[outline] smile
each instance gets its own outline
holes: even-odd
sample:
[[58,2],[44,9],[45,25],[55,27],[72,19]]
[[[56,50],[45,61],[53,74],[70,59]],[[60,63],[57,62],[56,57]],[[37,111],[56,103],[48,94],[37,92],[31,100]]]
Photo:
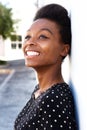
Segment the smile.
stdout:
[[27,51],[26,54],[28,56],[37,56],[41,53],[34,51]]

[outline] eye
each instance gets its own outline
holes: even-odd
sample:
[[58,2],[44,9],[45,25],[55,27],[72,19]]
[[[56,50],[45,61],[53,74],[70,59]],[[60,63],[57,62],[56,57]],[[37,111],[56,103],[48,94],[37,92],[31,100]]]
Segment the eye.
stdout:
[[31,37],[32,36],[28,35],[25,37],[25,40],[29,40]]
[[47,39],[48,37],[44,35],[40,35],[39,38],[40,39]]

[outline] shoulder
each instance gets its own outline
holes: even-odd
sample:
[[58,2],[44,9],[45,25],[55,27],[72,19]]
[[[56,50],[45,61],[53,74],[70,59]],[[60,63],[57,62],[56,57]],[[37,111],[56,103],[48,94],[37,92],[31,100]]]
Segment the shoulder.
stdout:
[[53,87],[49,89],[43,97],[42,100],[49,101],[53,102],[57,100],[57,101],[65,99],[69,100],[67,99],[73,99],[73,95],[71,90],[68,84],[64,83],[60,83],[62,84],[56,84],[53,86],[51,86]]
[[53,108],[57,108],[58,112],[60,108],[61,110],[66,109],[68,110],[72,108],[74,108],[74,103],[73,96],[71,90],[67,84],[65,83],[61,84],[56,84],[56,85],[52,87],[53,88],[49,90],[43,97],[40,103],[40,106],[43,107],[44,110],[45,108],[49,110],[50,107],[50,109]]

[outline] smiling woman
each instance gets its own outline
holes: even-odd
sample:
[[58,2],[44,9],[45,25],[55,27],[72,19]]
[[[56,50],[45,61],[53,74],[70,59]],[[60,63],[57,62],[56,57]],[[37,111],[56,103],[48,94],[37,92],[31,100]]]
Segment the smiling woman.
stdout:
[[38,84],[35,88],[31,96],[31,98],[23,109],[18,116],[15,122],[15,130],[77,130],[77,126],[75,112],[75,106],[72,92],[69,86],[64,80],[61,72],[61,68],[62,62],[66,56],[70,53],[71,41],[71,30],[70,19],[68,16],[67,10],[63,7],[59,5],[55,4],[50,4],[43,7],[37,12],[33,22],[31,26],[28,30],[26,34],[25,39],[23,46],[23,50],[25,58],[25,65],[29,67],[33,67],[37,73],[38,83]]

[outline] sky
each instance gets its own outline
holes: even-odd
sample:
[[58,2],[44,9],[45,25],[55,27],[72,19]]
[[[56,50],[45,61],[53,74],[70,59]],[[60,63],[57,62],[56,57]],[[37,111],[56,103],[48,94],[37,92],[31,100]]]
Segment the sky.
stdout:
[[[0,0],[0,2],[1,2],[8,7],[12,8],[14,16],[13,14],[13,18],[15,19],[19,19],[20,21],[18,25],[18,27],[17,32],[24,35],[26,31],[32,23],[33,19],[34,16],[37,10],[37,6],[36,8],[35,3],[38,1],[36,0]],[[70,0],[38,0],[40,8],[43,4],[44,5],[51,3],[57,3],[62,5],[66,8],[67,8],[69,12],[70,8]]]

